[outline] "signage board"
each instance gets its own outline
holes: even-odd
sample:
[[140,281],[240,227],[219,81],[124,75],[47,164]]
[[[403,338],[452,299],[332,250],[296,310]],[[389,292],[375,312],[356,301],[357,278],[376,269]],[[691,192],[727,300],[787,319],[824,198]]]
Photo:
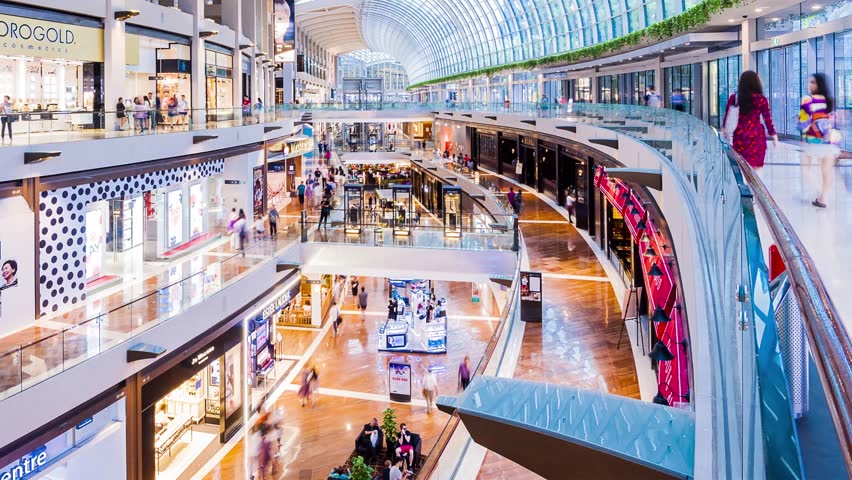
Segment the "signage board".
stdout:
[[520,272],[520,280],[521,320],[528,322],[535,322],[540,323],[542,320],[543,305],[542,298],[542,274],[539,272]]
[[41,58],[102,62],[104,58],[104,37],[102,29],[0,14],[0,55],[23,56]]
[[390,399],[394,401],[407,402],[411,402],[411,365],[395,359],[390,361],[388,366],[389,380],[389,387]]

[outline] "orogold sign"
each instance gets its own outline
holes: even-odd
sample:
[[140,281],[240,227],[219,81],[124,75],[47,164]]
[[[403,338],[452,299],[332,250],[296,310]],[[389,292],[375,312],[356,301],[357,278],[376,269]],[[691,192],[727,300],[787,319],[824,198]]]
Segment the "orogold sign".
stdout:
[[83,61],[103,61],[103,33],[102,29],[32,19],[7,15],[0,15],[0,54],[29,56],[41,58],[48,58]]

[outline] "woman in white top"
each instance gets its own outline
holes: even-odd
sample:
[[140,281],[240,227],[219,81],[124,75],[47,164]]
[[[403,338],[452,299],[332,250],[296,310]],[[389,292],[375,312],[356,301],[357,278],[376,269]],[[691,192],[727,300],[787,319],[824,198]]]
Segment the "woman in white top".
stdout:
[[12,116],[13,112],[11,99],[8,95],[3,97],[3,101],[0,105],[0,122],[2,122],[2,130],[0,130],[0,136],[5,144],[5,133],[8,127],[9,141],[11,144],[12,140],[12,123],[14,120]]

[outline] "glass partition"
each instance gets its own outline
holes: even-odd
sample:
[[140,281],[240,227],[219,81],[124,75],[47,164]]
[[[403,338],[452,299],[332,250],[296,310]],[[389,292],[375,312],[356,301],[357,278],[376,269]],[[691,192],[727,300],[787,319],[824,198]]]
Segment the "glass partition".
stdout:
[[360,184],[346,184],[344,187],[344,194],[345,230],[347,234],[359,234],[363,223],[364,205],[364,187]]
[[443,186],[443,193],[444,219],[444,235],[448,237],[460,237],[462,230],[462,191],[461,187],[455,186]]
[[413,220],[413,208],[412,189],[411,185],[394,185],[392,189],[392,196],[394,221],[393,235],[409,235],[411,231],[411,227]]

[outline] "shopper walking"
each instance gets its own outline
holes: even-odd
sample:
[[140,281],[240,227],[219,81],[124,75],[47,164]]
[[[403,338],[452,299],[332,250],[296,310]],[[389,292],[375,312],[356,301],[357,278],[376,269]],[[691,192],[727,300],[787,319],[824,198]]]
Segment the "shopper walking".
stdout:
[[155,118],[154,117],[156,112],[153,109],[150,96],[144,95],[142,99],[142,103],[147,113],[145,118],[146,122],[148,128],[153,129],[154,127]]
[[123,98],[119,97],[116,104],[116,115],[118,122],[118,130],[123,131],[126,124],[127,124],[126,109]]
[[510,189],[507,195],[507,199],[509,204],[513,210],[513,211],[517,212],[516,201],[516,194],[513,187],[510,187]]
[[429,368],[427,368],[423,378],[423,393],[427,409],[427,414],[431,414],[435,406],[435,400],[438,395],[438,387],[436,378]]
[[[763,93],[762,82],[755,71],[744,71],[740,77],[738,90],[729,96],[723,121],[723,125],[727,125],[729,115],[737,114],[736,128],[733,133],[732,147],[750,165],[754,168],[761,168],[764,164],[767,147],[766,136],[767,130],[776,147],[778,143],[778,137],[770,113],[769,104]],[[761,116],[764,121],[761,125]]]
[[134,100],[134,117],[136,129],[141,133],[144,133],[146,129],[148,118],[148,109],[144,102],[137,96]]
[[351,282],[351,291],[353,299],[357,300],[358,295],[359,281],[357,277],[353,277],[352,281]]
[[458,379],[461,390],[465,390],[469,384],[471,377],[470,360],[469,355],[465,355],[463,362],[460,364],[458,372]]
[[811,204],[820,208],[827,208],[827,197],[830,192],[834,182],[834,167],[841,150],[836,145],[840,140],[840,136],[834,125],[834,101],[830,93],[826,76],[822,73],[814,73],[809,78],[808,87],[810,95],[805,96],[802,100],[798,124],[799,129],[802,133],[806,145],[803,151],[802,165],[803,171],[803,178],[807,179],[811,178],[811,168],[815,162],[819,166],[821,174],[821,187],[817,198]]
[[279,218],[279,213],[274,206],[270,210],[268,216],[270,227],[270,235],[272,239],[276,238],[277,234],[277,225]]
[[362,286],[359,294],[358,297],[359,306],[362,311],[362,315],[367,310],[368,298],[368,294],[365,289],[366,288]]
[[172,97],[168,99],[167,105],[168,125],[173,127],[177,123],[178,111],[177,111],[179,103],[175,94]]
[[645,96],[645,103],[647,107],[656,108],[660,108],[661,104],[661,100],[660,96],[656,91],[654,85],[649,85],[648,90]]
[[330,198],[327,196],[323,198],[321,205],[320,217],[319,222],[319,226],[322,227],[327,228],[328,218],[330,214],[331,209],[331,205]]
[[297,188],[297,192],[299,204],[301,209],[304,209],[305,196],[306,188],[304,184],[304,182],[301,182],[299,186]]
[[241,253],[244,258],[245,256],[245,248],[248,234],[247,227],[247,219],[244,210],[240,209],[239,211],[237,220],[233,223],[233,229],[234,233],[237,237],[237,248]]
[[236,208],[232,208],[229,217],[227,225],[227,231],[231,238],[231,248],[236,251],[239,247],[239,240],[238,235],[235,234],[234,229],[235,224],[239,217],[239,215]]
[[685,112],[686,98],[681,88],[679,88],[674,90],[671,98],[672,108],[677,111]]
[[13,115],[13,105],[10,96],[7,95],[3,97],[3,101],[0,105],[0,123],[2,123],[2,130],[0,130],[0,138],[5,144],[5,135],[8,128],[9,143],[12,143],[12,124],[15,119]]

